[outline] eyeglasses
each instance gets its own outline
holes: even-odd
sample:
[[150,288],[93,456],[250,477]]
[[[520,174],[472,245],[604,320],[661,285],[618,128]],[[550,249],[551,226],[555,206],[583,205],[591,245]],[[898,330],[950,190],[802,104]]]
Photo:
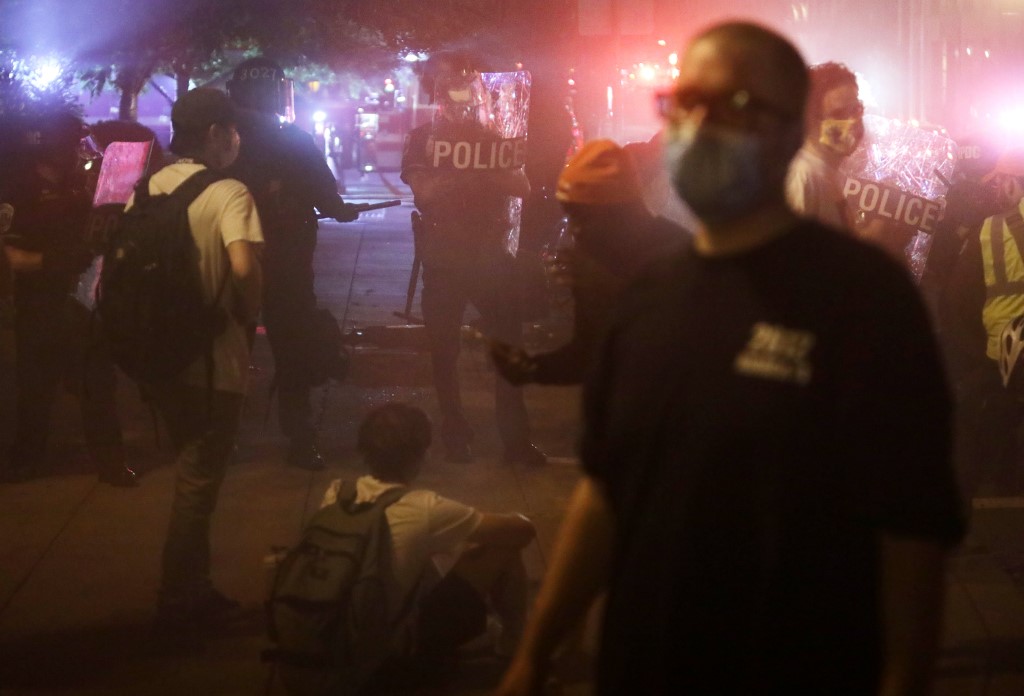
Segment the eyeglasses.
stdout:
[[733,92],[709,93],[694,89],[683,89],[656,95],[656,103],[660,116],[671,123],[680,123],[688,119],[697,108],[702,107],[706,110],[705,120],[710,123],[745,128],[751,127],[762,114],[770,114],[788,119],[796,118],[798,114],[757,97],[746,90],[738,90]]

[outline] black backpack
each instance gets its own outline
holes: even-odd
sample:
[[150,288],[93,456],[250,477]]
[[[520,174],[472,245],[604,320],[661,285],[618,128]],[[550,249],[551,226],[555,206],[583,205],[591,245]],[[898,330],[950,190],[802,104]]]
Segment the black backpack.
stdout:
[[277,569],[267,605],[269,635],[276,648],[264,652],[264,659],[278,661],[281,678],[290,695],[357,694],[392,655],[396,627],[408,609],[408,601],[393,623],[388,588],[394,580],[391,565],[391,540],[385,510],[408,491],[403,487],[388,489],[375,502],[356,504],[355,483],[343,482],[336,503],[319,510],[307,525],[299,544],[287,552]]
[[130,377],[142,383],[151,383],[173,378],[200,357],[207,356],[208,381],[212,384],[213,341],[227,327],[227,316],[218,303],[229,275],[227,267],[217,296],[211,304],[206,301],[199,272],[199,252],[192,235],[188,218],[188,207],[208,186],[224,176],[206,168],[190,177],[169,194],[150,195],[148,176],[136,185],[133,206],[125,212],[111,235],[104,253],[97,295],[97,310],[103,333],[115,363]]

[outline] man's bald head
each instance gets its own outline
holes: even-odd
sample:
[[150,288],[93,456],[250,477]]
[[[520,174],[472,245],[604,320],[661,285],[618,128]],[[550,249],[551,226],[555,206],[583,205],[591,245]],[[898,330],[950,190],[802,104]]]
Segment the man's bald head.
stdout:
[[797,119],[802,119],[809,89],[809,77],[807,65],[798,50],[785,38],[764,26],[747,22],[727,22],[710,27],[699,34],[690,44],[687,54],[711,44],[715,51],[731,63],[738,82],[737,86],[748,90],[760,99]]

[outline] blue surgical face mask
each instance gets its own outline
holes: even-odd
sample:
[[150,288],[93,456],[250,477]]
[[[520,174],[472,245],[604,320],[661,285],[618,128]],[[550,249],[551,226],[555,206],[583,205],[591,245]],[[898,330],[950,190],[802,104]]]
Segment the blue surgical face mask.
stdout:
[[764,178],[761,172],[762,149],[757,136],[745,132],[708,125],[697,128],[684,125],[666,132],[664,151],[669,172],[674,188],[698,218],[706,222],[723,222],[740,217],[749,212],[763,200],[765,189]]

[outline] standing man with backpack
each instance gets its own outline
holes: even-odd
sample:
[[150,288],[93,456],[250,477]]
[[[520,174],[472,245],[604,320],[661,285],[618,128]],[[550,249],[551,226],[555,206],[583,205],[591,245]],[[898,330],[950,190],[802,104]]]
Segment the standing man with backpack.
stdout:
[[264,239],[253,199],[243,184],[218,174],[236,160],[240,146],[234,106],[225,93],[210,89],[196,89],[179,98],[172,110],[173,137],[169,147],[180,159],[139,184],[147,187],[149,196],[141,196],[138,188],[126,214],[131,215],[133,205],[150,206],[173,200],[187,206],[187,219],[196,252],[196,269],[204,300],[220,314],[222,330],[206,332],[212,345],[178,373],[147,385],[168,428],[176,454],[177,480],[168,533],[163,551],[161,584],[158,602],[158,619],[169,626],[185,626],[218,620],[238,606],[213,588],[210,577],[209,526],[229,459],[233,451],[247,382],[250,353],[246,327],[258,313],[261,293],[261,274],[255,248]]
[[261,56],[240,63],[227,86],[232,100],[239,109],[239,128],[243,142],[240,156],[229,173],[245,183],[254,196],[266,238],[264,301],[262,315],[274,360],[280,429],[290,441],[287,464],[316,471],[325,465],[318,451],[310,397],[311,389],[331,377],[339,378],[345,372],[340,343],[327,352],[317,344],[331,341],[336,323],[325,310],[318,310],[314,286],[313,259],[317,241],[318,213],[345,223],[357,220],[358,212],[338,195],[337,182],[311,136],[292,124],[280,122],[288,110],[290,84],[279,65]]

